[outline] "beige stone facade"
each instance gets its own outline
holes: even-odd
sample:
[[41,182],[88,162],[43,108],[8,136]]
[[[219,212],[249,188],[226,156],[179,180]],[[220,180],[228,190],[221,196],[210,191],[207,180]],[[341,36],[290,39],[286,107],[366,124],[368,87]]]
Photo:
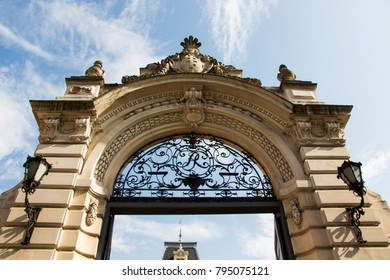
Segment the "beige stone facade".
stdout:
[[211,57],[199,53],[200,42],[190,36],[182,43],[183,52],[142,68],[140,76],[124,76],[121,84],[104,84],[102,62],[95,63],[83,76],[66,78],[66,93],[55,100],[31,101],[32,110],[39,126],[39,144],[34,154],[46,157],[52,168],[34,194],[29,197],[31,204],[42,207],[30,244],[21,245],[27,221],[21,183],[0,196],[0,259],[95,259],[107,203],[110,199],[117,174],[128,158],[152,143],[169,136],[194,132],[216,136],[238,144],[263,165],[287,217],[288,230],[295,259],[390,259],[390,211],[388,205],[376,194],[370,191],[366,194],[364,209],[366,213],[361,219],[361,228],[367,243],[359,244],[350,226],[345,207],[357,206],[360,201],[337,176],[337,169],[349,156],[345,143],[344,131],[352,110],[351,106],[325,104],[316,98],[316,84],[297,80],[294,73],[284,66],[279,74],[280,87],[264,87],[258,79],[241,78],[242,72],[231,66],[225,66]]

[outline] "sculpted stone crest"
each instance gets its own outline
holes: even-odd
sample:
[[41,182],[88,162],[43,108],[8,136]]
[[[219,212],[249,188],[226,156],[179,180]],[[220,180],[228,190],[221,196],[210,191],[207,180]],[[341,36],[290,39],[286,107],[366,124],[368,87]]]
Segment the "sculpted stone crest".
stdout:
[[242,70],[238,70],[233,66],[229,65],[225,65],[210,56],[202,54],[199,50],[201,44],[198,39],[191,36],[185,39],[180,44],[183,48],[182,52],[169,56],[159,62],[149,64],[145,67],[140,69],[140,76],[135,75],[122,77],[122,84],[130,83],[135,81],[153,76],[178,73],[206,73],[229,77],[242,80],[256,85],[261,86],[260,79],[242,78]]
[[167,62],[172,70],[179,73],[193,72],[194,73],[207,73],[214,66],[212,60],[209,56],[205,56],[200,53],[199,48],[201,45],[197,38],[190,37],[185,39],[181,44],[183,46],[183,50],[180,54],[176,54],[176,55],[168,58]]
[[152,74],[181,73],[207,73],[212,72],[220,74],[224,73],[227,74],[234,75],[234,70],[238,71],[232,66],[226,66],[222,64],[215,59],[207,55],[203,55],[199,50],[201,44],[197,39],[192,36],[188,36],[190,37],[184,39],[184,41],[180,44],[183,48],[182,52],[174,55],[169,56],[163,60],[159,63],[152,63],[146,66],[146,68],[141,69],[141,74]]

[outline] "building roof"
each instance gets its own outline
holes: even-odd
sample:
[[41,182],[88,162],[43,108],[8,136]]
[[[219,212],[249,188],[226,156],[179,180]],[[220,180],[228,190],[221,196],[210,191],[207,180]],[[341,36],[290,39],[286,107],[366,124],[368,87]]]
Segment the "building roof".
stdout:
[[164,245],[165,249],[163,255],[162,260],[173,260],[175,259],[175,255],[185,255],[185,260],[199,260],[199,258],[197,250],[197,242],[164,242]]

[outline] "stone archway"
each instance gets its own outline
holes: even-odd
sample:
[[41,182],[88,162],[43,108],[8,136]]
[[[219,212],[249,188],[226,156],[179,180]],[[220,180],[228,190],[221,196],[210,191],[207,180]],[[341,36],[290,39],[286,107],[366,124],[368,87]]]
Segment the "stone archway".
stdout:
[[176,135],[167,139],[162,139],[152,145],[148,145],[129,160],[116,177],[114,189],[107,206],[99,244],[98,259],[109,259],[115,216],[122,215],[191,214],[248,214],[269,213],[274,214],[275,231],[275,252],[278,259],[294,259],[284,212],[282,205],[275,196],[270,181],[248,153],[228,145],[225,140],[203,135],[192,134],[186,135]]
[[107,202],[110,198],[116,175],[128,157],[143,148],[146,144],[171,135],[191,133],[207,134],[226,139],[232,143],[237,143],[263,165],[273,184],[274,191],[284,210],[294,254],[296,259],[390,258],[389,241],[390,230],[383,218],[389,215],[379,196],[369,192],[365,207],[367,213],[362,221],[362,229],[367,242],[363,247],[357,243],[345,214],[345,208],[359,203],[342,181],[337,179],[337,169],[349,156],[345,146],[344,129],[350,116],[351,106],[325,104],[316,98],[316,83],[296,80],[295,75],[283,64],[277,77],[281,83],[276,87],[263,87],[258,79],[242,78],[242,71],[200,53],[198,40],[191,36],[182,42],[182,52],[140,69],[140,76],[124,76],[121,84],[105,84],[101,61],[86,71],[86,75],[67,78],[65,95],[49,101],[31,101],[32,109],[40,129],[39,144],[35,153],[45,157],[54,166],[31,199],[31,203],[41,206],[42,210],[29,246],[20,246],[26,219],[23,206],[23,197],[18,186],[3,195],[0,205],[7,218],[0,226],[0,245],[2,258],[17,259],[92,259],[96,257]]

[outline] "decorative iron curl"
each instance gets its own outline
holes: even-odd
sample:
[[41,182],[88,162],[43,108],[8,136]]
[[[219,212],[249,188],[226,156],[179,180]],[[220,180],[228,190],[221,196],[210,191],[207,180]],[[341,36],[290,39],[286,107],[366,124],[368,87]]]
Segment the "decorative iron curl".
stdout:
[[188,197],[192,198],[205,197],[218,197],[222,198],[237,197],[250,197],[275,198],[267,176],[263,175],[258,166],[247,156],[215,139],[207,139],[194,135],[166,140],[142,152],[132,159],[118,176],[114,188],[113,197],[156,197],[160,198],[179,197]]

